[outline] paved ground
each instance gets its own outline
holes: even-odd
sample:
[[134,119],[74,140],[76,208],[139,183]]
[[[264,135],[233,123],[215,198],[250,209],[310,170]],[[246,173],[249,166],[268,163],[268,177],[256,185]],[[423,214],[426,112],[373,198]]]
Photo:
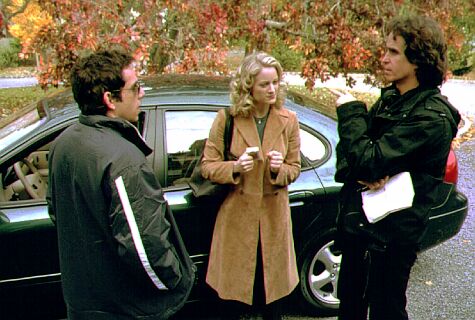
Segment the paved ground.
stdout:
[[3,88],[28,87],[37,85],[38,83],[37,79],[34,77],[26,77],[24,78],[0,78],[0,89]]

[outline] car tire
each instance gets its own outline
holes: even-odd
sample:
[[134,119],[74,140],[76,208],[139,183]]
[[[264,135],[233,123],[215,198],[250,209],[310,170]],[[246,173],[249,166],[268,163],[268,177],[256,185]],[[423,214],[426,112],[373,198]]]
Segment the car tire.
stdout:
[[302,307],[311,315],[317,315],[332,316],[336,315],[339,307],[339,300],[336,296],[337,292],[337,285],[341,261],[341,253],[336,252],[333,246],[334,242],[334,231],[322,237],[317,238],[309,244],[301,257],[300,272],[300,292],[302,296],[299,300],[303,303]]

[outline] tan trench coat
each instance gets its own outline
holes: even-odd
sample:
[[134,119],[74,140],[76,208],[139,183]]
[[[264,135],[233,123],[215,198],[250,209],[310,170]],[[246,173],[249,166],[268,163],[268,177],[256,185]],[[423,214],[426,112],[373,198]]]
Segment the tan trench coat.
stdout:
[[[253,118],[234,117],[233,138],[230,151],[236,159],[245,152],[246,147],[259,146],[260,152],[252,171],[233,176],[233,161],[223,162],[223,138],[225,115],[223,109],[219,112],[212,126],[205,149],[202,167],[203,176],[219,183],[233,185],[232,190],[220,208],[216,220],[210,254],[206,282],[216,290],[222,299],[237,300],[251,305],[253,300],[253,286],[255,275],[258,240],[261,240],[266,298],[266,303],[270,303],[291,293],[299,282],[292,232],[287,186],[298,178],[300,171],[300,148],[299,125],[296,114],[286,109],[276,109],[271,107],[261,145],[256,126]],[[273,180],[270,174],[269,161],[265,154],[274,149],[282,153],[284,162],[277,176]]]

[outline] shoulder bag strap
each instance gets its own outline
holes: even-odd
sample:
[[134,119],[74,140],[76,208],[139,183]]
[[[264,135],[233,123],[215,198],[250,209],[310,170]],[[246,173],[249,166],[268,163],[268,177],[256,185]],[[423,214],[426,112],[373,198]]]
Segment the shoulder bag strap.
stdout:
[[226,121],[223,139],[224,139],[224,150],[223,155],[224,153],[224,160],[227,161],[228,159],[228,154],[229,154],[232,137],[233,127],[233,116],[229,114],[229,108],[225,108]]

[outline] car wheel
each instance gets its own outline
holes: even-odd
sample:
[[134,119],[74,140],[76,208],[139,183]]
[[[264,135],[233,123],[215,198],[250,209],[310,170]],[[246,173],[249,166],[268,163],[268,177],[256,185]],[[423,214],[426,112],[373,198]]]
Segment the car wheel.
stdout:
[[303,297],[304,306],[311,314],[326,315],[335,315],[339,307],[339,300],[337,297],[337,286],[341,261],[341,254],[336,251],[333,246],[334,242],[333,237],[329,236],[318,239],[310,244],[304,254],[301,266],[300,279],[300,286]]

